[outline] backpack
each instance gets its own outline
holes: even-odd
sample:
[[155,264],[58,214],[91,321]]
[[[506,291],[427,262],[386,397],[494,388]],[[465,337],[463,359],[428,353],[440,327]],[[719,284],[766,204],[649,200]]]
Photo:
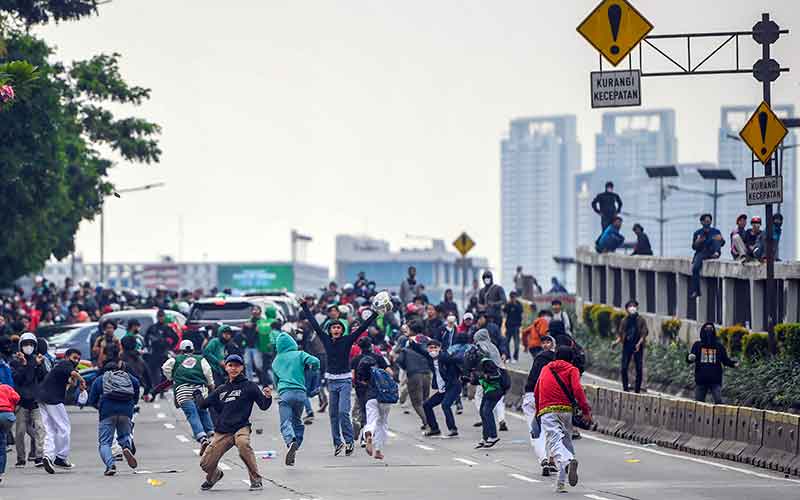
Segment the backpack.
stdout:
[[454,344],[449,347],[447,351],[450,356],[456,363],[459,367],[463,366],[466,353],[470,350],[471,346],[470,344]]
[[399,400],[399,388],[397,384],[389,373],[378,368],[372,367],[372,381],[376,390],[376,398],[379,403],[390,404],[396,404]]
[[132,379],[127,372],[119,370],[106,372],[103,376],[103,397],[108,399],[120,401],[128,401],[134,398],[134,391]]

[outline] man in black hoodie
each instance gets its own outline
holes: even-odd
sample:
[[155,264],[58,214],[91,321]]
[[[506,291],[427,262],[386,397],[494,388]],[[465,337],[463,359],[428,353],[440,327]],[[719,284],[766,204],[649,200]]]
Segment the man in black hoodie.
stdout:
[[493,275],[491,271],[487,270],[482,274],[482,279],[485,286],[478,292],[478,298],[479,310],[485,312],[490,320],[498,326],[502,324],[502,318],[503,308],[506,303],[506,295],[503,287],[493,282]]
[[694,343],[687,357],[687,363],[695,363],[695,400],[705,402],[707,393],[711,392],[715,404],[722,404],[721,390],[723,375],[722,365],[734,368],[738,367],[738,363],[729,358],[725,348],[717,339],[715,326],[710,322],[703,325],[700,332],[700,340]]
[[15,435],[17,456],[16,467],[24,467],[26,463],[25,434],[29,435],[35,444],[35,462],[38,467],[42,462],[45,435],[40,410],[36,399],[38,386],[44,379],[47,373],[43,355],[36,353],[37,339],[33,333],[24,333],[21,337],[19,343],[19,349],[11,363],[12,374],[16,390],[19,394],[21,399],[16,408],[16,431]]
[[604,192],[597,194],[591,203],[591,206],[595,212],[601,216],[601,232],[605,230],[607,226],[611,224],[614,218],[621,212],[622,206],[622,201],[618,194],[614,192],[614,183],[610,181],[606,183]]
[[200,466],[206,474],[206,480],[201,486],[202,491],[209,490],[223,477],[223,473],[218,467],[219,462],[227,451],[236,446],[248,471],[251,491],[263,489],[261,477],[259,473],[255,456],[250,443],[251,427],[250,418],[254,403],[262,410],[267,410],[272,404],[271,387],[265,386],[261,391],[257,384],[247,379],[243,373],[244,361],[238,354],[228,355],[225,361],[225,369],[229,380],[211,392],[207,398],[203,398],[201,391],[197,389],[193,395],[197,407],[201,409],[215,408],[217,415],[214,437],[202,456]]

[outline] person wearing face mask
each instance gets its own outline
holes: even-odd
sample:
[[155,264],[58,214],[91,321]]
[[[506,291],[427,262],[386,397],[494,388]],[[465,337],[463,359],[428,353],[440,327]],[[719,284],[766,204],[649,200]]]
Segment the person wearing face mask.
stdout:
[[79,385],[81,391],[86,391],[86,383],[77,370],[81,357],[81,352],[75,348],[66,350],[65,359],[54,365],[43,381],[39,388],[39,400],[42,416],[43,425],[46,435],[44,442],[43,465],[48,474],[55,474],[55,467],[70,469],[74,467],[69,461],[71,424],[64,404],[67,388]]
[[425,348],[418,344],[415,338],[411,338],[409,348],[415,353],[423,357],[428,363],[430,385],[433,395],[426,399],[423,405],[423,410],[428,429],[424,436],[430,437],[441,435],[441,431],[434,412],[434,408],[440,405],[444,414],[449,437],[455,437],[459,435],[452,409],[453,404],[459,399],[461,393],[460,372],[457,362],[442,346],[441,342],[434,339],[429,340]]
[[44,446],[44,431],[40,409],[36,399],[36,395],[39,385],[44,379],[47,373],[44,356],[36,353],[37,339],[33,333],[27,332],[21,336],[19,343],[19,350],[11,364],[12,373],[15,387],[21,398],[15,412],[16,420],[15,437],[17,457],[16,467],[24,467],[26,463],[26,456],[25,435],[29,435],[33,441],[35,452],[34,461],[37,466],[41,466]]
[[648,330],[646,321],[638,313],[638,301],[630,300],[626,305],[626,315],[620,322],[616,338],[612,345],[622,344],[621,377],[624,391],[629,393],[628,369],[632,358],[634,361],[636,373],[634,389],[635,393],[640,393],[642,384],[644,349]]
[[499,326],[502,322],[502,314],[503,308],[506,303],[506,295],[502,286],[494,283],[493,278],[493,273],[488,270],[483,273],[482,278],[484,286],[480,291],[478,295],[479,310],[485,311],[489,320]]
[[700,218],[702,227],[693,233],[692,242],[692,248],[695,252],[692,262],[692,278],[690,281],[689,294],[689,298],[693,299],[701,295],[700,286],[700,274],[704,260],[720,258],[720,252],[725,243],[720,231],[716,228],[712,227],[712,216],[709,214],[703,214]]
[[695,365],[695,400],[701,402],[705,402],[706,396],[710,392],[715,404],[723,404],[721,392],[723,377],[723,365],[733,368],[737,368],[739,363],[729,358],[725,348],[717,338],[715,326],[710,322],[703,325],[700,332],[700,340],[694,343],[687,357],[687,363]]

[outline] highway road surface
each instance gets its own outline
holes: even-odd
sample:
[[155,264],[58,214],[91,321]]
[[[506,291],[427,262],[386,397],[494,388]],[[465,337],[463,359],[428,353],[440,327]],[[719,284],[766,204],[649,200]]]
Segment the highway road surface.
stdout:
[[[277,500],[414,499],[523,499],[550,498],[555,496],[597,500],[666,499],[686,500],[733,499],[786,500],[800,497],[800,481],[741,464],[692,456],[654,447],[642,447],[588,432],[576,444],[580,467],[580,484],[564,496],[554,493],[554,478],[542,478],[530,447],[522,416],[509,413],[509,432],[502,432],[500,446],[484,452],[472,449],[480,434],[472,425],[477,419],[473,404],[465,404],[465,414],[457,416],[461,437],[449,439],[421,437],[418,419],[395,405],[390,418],[392,432],[384,461],[376,461],[359,448],[353,457],[333,457],[327,414],[318,414],[315,422],[307,429],[306,440],[292,469],[283,465],[284,448],[278,432],[277,404],[266,412],[254,412],[254,428],[264,430],[252,439],[264,481],[264,492],[249,492],[246,472],[234,448],[224,459],[225,478],[210,492],[200,492],[203,475],[199,467],[198,448],[182,415],[167,398],[154,404],[142,403],[135,430],[140,467],[134,474],[123,461],[118,463],[118,475],[104,478],[96,442],[97,413],[91,409],[71,409],[74,469],[48,476],[41,468],[13,469],[15,452],[9,453],[9,468],[0,489],[0,500],[135,499],[148,500],[210,498],[248,498],[259,496]],[[261,458],[269,450],[276,451],[276,459]]]

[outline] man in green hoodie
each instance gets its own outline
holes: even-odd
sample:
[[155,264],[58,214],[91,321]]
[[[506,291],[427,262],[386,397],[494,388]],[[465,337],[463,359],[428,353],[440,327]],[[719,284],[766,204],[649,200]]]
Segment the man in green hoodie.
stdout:
[[271,373],[272,369],[272,364],[275,357],[275,341],[280,332],[280,325],[276,328],[274,324],[279,321],[277,318],[277,309],[272,305],[266,305],[264,312],[264,318],[256,323],[256,327],[258,334],[258,349],[262,356],[262,360],[261,379],[262,385],[273,386],[273,381]]
[[272,365],[272,369],[279,399],[280,430],[287,447],[287,452],[285,462],[287,466],[293,466],[295,462],[295,455],[303,440],[304,430],[302,415],[307,397],[305,372],[307,368],[318,371],[320,367],[319,359],[303,351],[298,350],[298,346],[294,339],[287,333],[280,333],[276,340],[277,354]]
[[223,384],[226,378],[225,367],[226,347],[231,340],[233,335],[232,327],[226,325],[221,325],[218,330],[217,335],[208,342],[203,350],[203,355],[210,365],[212,369],[214,378],[215,385]]

